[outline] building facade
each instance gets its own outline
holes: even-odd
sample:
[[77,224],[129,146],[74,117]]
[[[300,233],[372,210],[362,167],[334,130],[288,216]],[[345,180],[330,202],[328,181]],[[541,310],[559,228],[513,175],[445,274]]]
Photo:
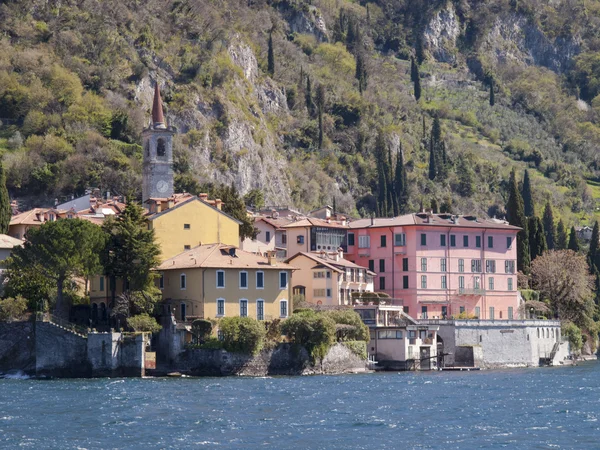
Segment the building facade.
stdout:
[[517,318],[518,300],[516,260],[516,236],[519,229],[498,219],[481,219],[471,216],[455,216],[447,214],[418,213],[387,219],[363,219],[350,223],[347,258],[376,272],[375,290],[388,293],[391,297],[403,300],[406,312],[417,318],[443,318],[458,315],[492,320]]

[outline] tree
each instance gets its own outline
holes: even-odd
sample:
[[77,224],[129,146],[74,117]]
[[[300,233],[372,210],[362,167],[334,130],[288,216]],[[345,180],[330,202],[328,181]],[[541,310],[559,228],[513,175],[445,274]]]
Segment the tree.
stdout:
[[458,191],[460,195],[466,197],[470,197],[474,194],[475,190],[475,175],[470,163],[464,155],[460,157],[456,170],[459,181]]
[[547,246],[542,222],[540,218],[534,216],[529,218],[528,226],[529,232],[530,256],[532,262],[538,257],[547,251]]
[[419,76],[419,70],[414,57],[411,57],[411,80],[414,84]]
[[404,164],[402,147],[401,145],[397,156],[396,163],[394,181],[394,195],[396,200],[397,208],[394,215],[399,215],[405,212],[406,207],[408,203],[408,187],[406,171]]
[[316,90],[315,101],[317,107],[319,128],[319,140],[318,145],[320,150],[323,145],[324,132],[323,127],[323,112],[325,107],[326,99],[326,94],[324,86],[321,84],[319,84]]
[[14,247],[12,256],[7,262],[9,273],[17,273],[22,281],[29,274],[44,277],[56,290],[55,314],[68,319],[71,304],[69,300],[64,294],[66,286],[77,277],[85,277],[101,271],[100,256],[106,242],[106,238],[101,228],[87,221],[79,219],[65,219],[46,223],[37,228],[30,228],[26,234],[26,241],[22,247]]
[[355,77],[358,81],[359,92],[362,94],[367,88],[367,82],[368,76],[365,59],[365,55],[363,49],[357,51],[356,58],[356,68]]
[[259,189],[251,189],[244,197],[244,201],[246,206],[254,208],[255,210],[259,210],[263,208],[265,204],[263,192]]
[[11,208],[9,195],[6,186],[6,177],[2,163],[0,161],[0,234],[6,234],[8,233],[12,210]]
[[555,249],[560,250],[565,250],[567,249],[568,241],[568,236],[563,222],[561,218],[557,226],[557,237],[555,247]]
[[415,77],[414,86],[414,95],[417,102],[420,100],[421,96],[421,83],[420,76],[418,73],[416,79]]
[[127,321],[128,326],[132,328],[137,332],[146,332],[155,333],[161,330],[162,327],[159,325],[154,317],[152,317],[146,313],[144,313],[128,318]]
[[0,322],[8,322],[17,321],[22,319],[27,309],[27,300],[20,296],[14,298],[10,297],[0,300]]
[[237,352],[247,354],[255,354],[259,352],[264,345],[266,330],[262,323],[251,317],[226,317],[221,320],[219,326],[223,336],[224,348],[230,352]]
[[490,87],[489,103],[492,108],[495,104],[495,97],[494,84],[494,80],[493,77],[490,81]]
[[375,154],[378,179],[377,191],[378,193],[378,202],[377,207],[379,215],[386,217],[394,213],[394,203],[395,201],[393,193],[394,188],[391,182],[390,154],[383,131],[380,130],[376,139],[375,148]]
[[523,197],[525,217],[533,217],[535,214],[535,209],[533,200],[531,187],[529,173],[526,168],[524,175],[523,186],[522,198]]
[[246,238],[255,239],[257,235],[258,231],[254,226],[254,222],[253,219],[248,217],[246,206],[237,191],[233,183],[229,186],[225,185],[213,186],[215,185],[206,185],[204,191],[209,193],[212,198],[220,198],[223,202],[222,210],[237,220],[241,222],[240,229],[240,237],[242,240]]
[[567,248],[575,252],[579,252],[580,250],[580,245],[577,236],[576,231],[574,226],[572,226],[570,232],[568,246]]
[[528,275],[530,262],[528,228],[524,210],[523,200],[517,184],[515,171],[513,170],[510,175],[509,184],[509,199],[506,207],[508,218],[510,224],[521,228],[517,235],[517,265],[519,270]]
[[268,45],[268,72],[271,77],[274,75],[275,71],[275,64],[274,51],[273,47],[272,30],[269,34]]
[[554,222],[552,207],[550,202],[548,201],[545,206],[543,218],[543,224],[546,240],[547,246],[549,250],[553,250],[555,248],[557,239],[556,232],[556,228]]
[[595,221],[591,237],[590,244],[588,252],[588,263],[590,267],[590,273],[594,273],[597,269],[596,262],[597,262],[599,242],[600,237],[598,221]]
[[438,172],[437,165],[436,148],[433,139],[430,140],[429,164],[428,176],[430,180],[434,180],[437,176]]
[[543,299],[548,300],[555,315],[563,321],[570,321],[583,328],[588,328],[592,323],[594,304],[592,299],[594,282],[593,277],[589,275],[589,270],[585,256],[570,250],[561,250],[559,251],[550,251],[539,257],[532,263],[531,270],[533,285],[541,294]]
[[[154,230],[148,229],[144,215],[144,210],[138,205],[132,202],[128,204],[122,213],[115,218],[110,218],[104,223],[103,228],[109,238],[102,257],[105,275],[109,278],[112,292],[112,300],[115,301],[116,280],[121,279],[124,283],[124,294],[137,293],[151,305],[159,299],[153,283],[155,275],[151,270],[159,264],[160,247],[155,243]],[[141,312],[151,312],[151,308],[142,308]]]

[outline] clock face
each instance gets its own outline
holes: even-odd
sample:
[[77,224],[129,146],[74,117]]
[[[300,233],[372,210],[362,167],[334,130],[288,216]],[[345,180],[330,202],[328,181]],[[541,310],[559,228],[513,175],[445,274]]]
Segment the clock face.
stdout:
[[169,185],[166,181],[162,180],[161,180],[157,182],[156,187],[158,191],[158,192],[163,193],[167,192]]

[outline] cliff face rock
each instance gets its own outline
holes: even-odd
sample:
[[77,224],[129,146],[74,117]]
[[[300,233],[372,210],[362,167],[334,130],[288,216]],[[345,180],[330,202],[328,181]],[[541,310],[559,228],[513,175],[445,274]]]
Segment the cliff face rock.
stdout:
[[258,78],[258,64],[255,56],[251,48],[247,45],[239,41],[240,37],[241,36],[237,35],[233,39],[236,43],[229,46],[228,51],[230,57],[233,62],[242,69],[245,77],[249,82],[253,83]]
[[530,65],[534,64],[543,66],[558,73],[563,73],[571,67],[573,57],[580,53],[580,40],[578,36],[549,38],[538,27],[523,16],[512,14],[505,17],[498,17],[484,39],[480,47],[480,51],[485,53],[497,64],[512,62],[522,63]]
[[453,7],[450,3],[447,7],[437,12],[437,13],[427,25],[424,31],[423,40],[425,50],[428,50],[432,57],[439,61],[452,64],[456,63],[458,51],[456,47],[456,42],[460,32],[460,24]]
[[287,6],[280,8],[280,11],[287,20],[291,33],[309,34],[314,35],[319,42],[328,42],[329,39],[327,27],[324,19],[319,10],[315,6],[309,5],[305,5],[302,9],[292,8]]

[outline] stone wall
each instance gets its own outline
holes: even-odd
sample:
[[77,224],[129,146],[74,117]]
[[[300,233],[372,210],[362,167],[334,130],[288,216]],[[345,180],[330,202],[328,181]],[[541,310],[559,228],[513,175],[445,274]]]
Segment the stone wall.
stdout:
[[365,371],[365,361],[353,353],[343,344],[335,344],[323,359],[315,365],[311,365],[309,353],[303,348],[299,348],[289,344],[281,344],[273,349],[265,350],[254,356],[230,353],[223,350],[212,350],[188,349],[181,353],[177,359],[174,367],[177,371],[197,376],[226,376],[230,375],[251,376],[287,375],[330,374]]
[[35,372],[36,376],[69,377],[88,377],[92,375],[91,366],[87,358],[87,339],[48,322],[35,322]]
[[20,372],[31,375],[35,373],[35,351],[34,322],[16,322],[10,323],[0,322],[0,374]]

